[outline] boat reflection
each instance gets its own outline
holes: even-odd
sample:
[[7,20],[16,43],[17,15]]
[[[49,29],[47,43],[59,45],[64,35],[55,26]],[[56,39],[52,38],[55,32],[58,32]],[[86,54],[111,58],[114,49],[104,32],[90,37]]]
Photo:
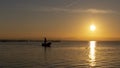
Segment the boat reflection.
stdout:
[[95,56],[96,49],[95,51],[96,45],[96,41],[90,41],[90,45],[89,58],[89,63],[90,61],[89,65],[92,66],[96,66],[96,61],[95,63],[96,59],[96,54]]

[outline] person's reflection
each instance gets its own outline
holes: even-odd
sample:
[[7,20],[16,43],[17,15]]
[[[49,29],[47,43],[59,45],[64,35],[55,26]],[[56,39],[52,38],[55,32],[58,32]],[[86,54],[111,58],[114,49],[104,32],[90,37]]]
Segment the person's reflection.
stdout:
[[44,58],[46,62],[50,54],[50,49],[52,48],[44,47],[43,46],[44,50]]

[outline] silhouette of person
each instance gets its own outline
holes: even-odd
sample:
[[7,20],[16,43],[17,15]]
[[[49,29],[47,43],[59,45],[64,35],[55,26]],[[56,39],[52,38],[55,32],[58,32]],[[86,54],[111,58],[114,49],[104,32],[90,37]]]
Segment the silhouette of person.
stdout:
[[44,39],[44,42],[46,45],[47,41],[46,36]]

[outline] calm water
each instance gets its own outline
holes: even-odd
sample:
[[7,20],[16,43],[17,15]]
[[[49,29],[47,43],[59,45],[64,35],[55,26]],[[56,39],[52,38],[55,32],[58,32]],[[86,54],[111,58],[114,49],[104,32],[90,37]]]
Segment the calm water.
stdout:
[[53,43],[51,48],[44,48],[39,45],[41,43],[37,42],[22,42],[6,43],[0,43],[0,68],[120,68],[120,42],[99,42],[91,41],[89,42],[67,42]]

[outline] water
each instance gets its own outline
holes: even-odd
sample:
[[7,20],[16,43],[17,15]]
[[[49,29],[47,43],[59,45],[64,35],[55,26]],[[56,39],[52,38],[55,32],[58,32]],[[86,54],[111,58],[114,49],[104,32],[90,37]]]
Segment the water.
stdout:
[[98,42],[92,41],[90,42],[65,42],[53,43],[51,48],[44,48],[40,46],[40,42],[17,42],[9,43],[11,42],[0,43],[0,68],[120,68],[120,42]]

